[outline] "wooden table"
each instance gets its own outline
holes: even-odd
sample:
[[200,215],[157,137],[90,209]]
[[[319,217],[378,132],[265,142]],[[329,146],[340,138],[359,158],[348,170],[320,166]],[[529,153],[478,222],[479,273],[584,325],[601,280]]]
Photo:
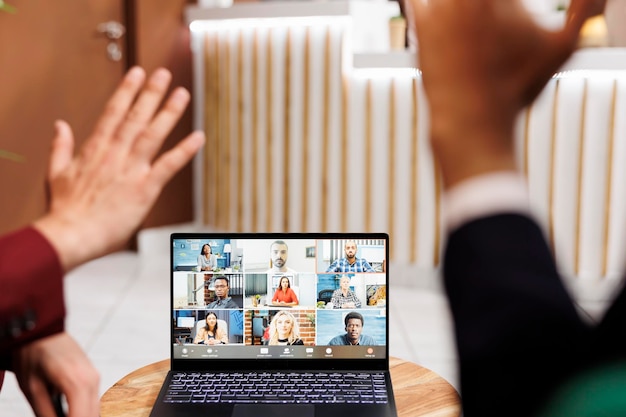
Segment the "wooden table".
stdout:
[[[433,371],[411,362],[391,357],[390,362],[391,376],[396,404],[399,417],[458,417],[461,411],[460,398],[455,389],[444,379]],[[101,406],[100,417],[145,417],[149,415],[170,366],[170,360],[164,360],[143,367],[125,376],[105,392],[101,399]]]

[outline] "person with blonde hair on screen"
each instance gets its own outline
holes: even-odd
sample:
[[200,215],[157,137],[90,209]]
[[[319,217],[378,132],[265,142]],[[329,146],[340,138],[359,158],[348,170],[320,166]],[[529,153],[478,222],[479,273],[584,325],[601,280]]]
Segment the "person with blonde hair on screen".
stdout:
[[269,340],[268,345],[302,345],[304,344],[300,337],[299,325],[294,315],[286,311],[279,311],[274,316],[271,321],[269,329]]

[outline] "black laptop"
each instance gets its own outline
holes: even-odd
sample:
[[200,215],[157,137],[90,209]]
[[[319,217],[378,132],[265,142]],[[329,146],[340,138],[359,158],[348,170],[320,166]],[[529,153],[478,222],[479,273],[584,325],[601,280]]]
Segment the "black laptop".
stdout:
[[171,327],[171,367],[151,413],[151,417],[247,416],[331,417],[352,414],[360,416],[397,416],[389,373],[388,274],[388,235],[380,233],[356,234],[296,234],[262,233],[253,234],[177,233],[171,235],[171,323],[162,323]]

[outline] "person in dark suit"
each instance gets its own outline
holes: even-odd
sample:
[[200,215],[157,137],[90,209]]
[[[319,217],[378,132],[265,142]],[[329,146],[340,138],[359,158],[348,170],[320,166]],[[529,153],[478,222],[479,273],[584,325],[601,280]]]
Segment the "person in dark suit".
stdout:
[[74,141],[72,131],[65,121],[57,121],[48,171],[49,211],[30,226],[0,237],[0,369],[13,371],[27,399],[37,416],[55,416],[52,395],[65,394],[71,415],[99,416],[99,398],[98,375],[79,345],[64,331],[63,275],[77,266],[118,249],[127,241],[143,220],[170,178],[188,162],[204,143],[203,132],[193,132],[170,150],[155,158],[156,154],[168,134],[180,118],[190,99],[189,93],[181,88],[176,88],[159,108],[171,81],[171,74],[166,69],[158,69],[148,79],[143,69],[136,67],[130,69],[109,101],[92,134],[85,142],[79,155],[73,157]]
[[[513,131],[517,115],[536,98],[547,82],[575,49],[580,29],[587,18],[603,11],[604,2],[596,0],[573,0],[569,8],[567,21],[562,29],[550,31],[538,26],[519,0],[410,0],[410,23],[417,33],[419,61],[430,110],[430,142],[441,171],[445,189],[445,217],[448,233],[443,265],[444,282],[453,317],[460,368],[461,395],[465,417],[561,415],[576,398],[569,394],[582,391],[589,396],[589,375],[595,375],[592,383],[604,383],[596,372],[616,364],[622,364],[625,357],[626,294],[621,292],[599,326],[591,326],[582,321],[558,274],[554,261],[541,229],[530,213],[525,179],[516,169],[513,145]],[[611,414],[603,403],[606,415],[625,415],[626,407]],[[626,390],[626,378],[620,380],[621,398]],[[587,415],[581,407],[574,415]]]

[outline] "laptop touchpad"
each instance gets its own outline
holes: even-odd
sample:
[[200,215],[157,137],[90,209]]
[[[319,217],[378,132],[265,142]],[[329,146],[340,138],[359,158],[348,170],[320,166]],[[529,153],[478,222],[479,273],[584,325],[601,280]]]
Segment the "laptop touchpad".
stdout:
[[234,407],[232,417],[278,417],[282,416],[297,417],[314,417],[315,408],[314,405],[306,404],[297,405],[285,404],[235,404]]

